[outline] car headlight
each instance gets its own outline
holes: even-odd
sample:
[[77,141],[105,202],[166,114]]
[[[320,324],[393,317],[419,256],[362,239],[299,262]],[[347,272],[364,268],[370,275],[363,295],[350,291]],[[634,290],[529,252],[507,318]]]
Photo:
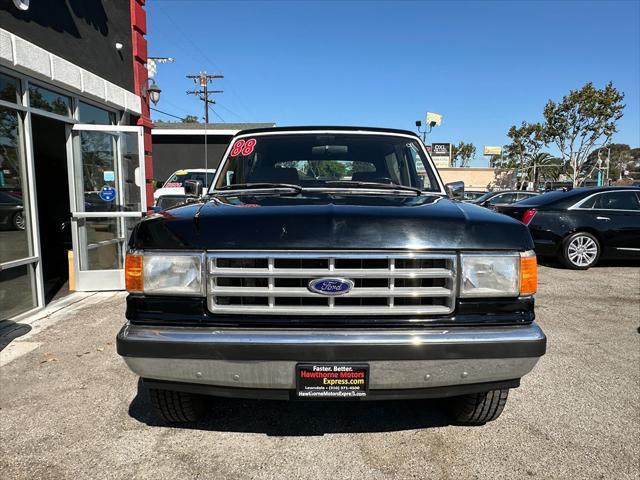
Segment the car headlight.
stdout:
[[537,288],[537,266],[535,253],[529,252],[509,254],[461,254],[461,266],[462,274],[460,288],[460,297],[510,297],[522,295],[531,295],[535,293]]
[[203,295],[203,281],[202,277],[203,263],[203,256],[199,254],[190,255],[152,254],[143,255],[137,254],[128,254],[125,263],[125,277],[127,291],[148,294],[183,295],[199,296]]

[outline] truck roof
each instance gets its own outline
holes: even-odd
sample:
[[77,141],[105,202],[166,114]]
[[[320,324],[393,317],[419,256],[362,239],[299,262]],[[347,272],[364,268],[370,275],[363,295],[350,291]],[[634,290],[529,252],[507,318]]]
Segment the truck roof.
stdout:
[[387,128],[375,127],[349,126],[285,126],[281,127],[258,128],[242,130],[237,133],[237,135],[278,132],[288,132],[321,131],[351,131],[379,133],[396,133],[413,136],[419,138],[419,137],[416,133],[409,130]]

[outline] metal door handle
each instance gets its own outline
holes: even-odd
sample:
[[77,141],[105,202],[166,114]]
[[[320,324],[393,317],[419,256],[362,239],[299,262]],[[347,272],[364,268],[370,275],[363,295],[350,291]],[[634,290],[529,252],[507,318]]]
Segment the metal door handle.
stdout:
[[610,218],[608,217],[597,216],[596,219],[599,220],[603,220],[610,221]]

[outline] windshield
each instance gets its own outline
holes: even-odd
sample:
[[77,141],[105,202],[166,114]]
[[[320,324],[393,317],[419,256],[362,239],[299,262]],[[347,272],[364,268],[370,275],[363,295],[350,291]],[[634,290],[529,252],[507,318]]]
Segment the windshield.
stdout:
[[410,187],[427,191],[440,191],[439,185],[418,141],[405,137],[387,135],[327,134],[304,134],[260,135],[235,140],[225,162],[214,188],[221,189],[243,188],[250,184],[283,184],[299,186],[305,188],[373,188],[372,183]]
[[172,188],[183,187],[185,180],[193,180],[200,181],[205,188],[206,188],[213,179],[214,178],[215,170],[212,170],[208,172],[195,172],[179,171],[174,173],[167,181],[163,186],[163,188]]

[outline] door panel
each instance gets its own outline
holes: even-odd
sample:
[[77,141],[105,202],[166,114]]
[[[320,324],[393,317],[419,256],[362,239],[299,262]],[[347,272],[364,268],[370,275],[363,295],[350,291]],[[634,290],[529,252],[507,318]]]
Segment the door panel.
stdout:
[[72,135],[75,203],[72,215],[74,239],[76,278],[76,288],[81,291],[104,290],[118,290],[124,288],[124,275],[123,268],[128,239],[133,227],[146,211],[146,205],[143,145],[141,127],[96,125],[74,125]]
[[606,192],[597,196],[593,206],[594,222],[602,229],[608,254],[615,255],[633,251],[628,249],[640,249],[640,206],[634,191],[619,191],[617,192]]

